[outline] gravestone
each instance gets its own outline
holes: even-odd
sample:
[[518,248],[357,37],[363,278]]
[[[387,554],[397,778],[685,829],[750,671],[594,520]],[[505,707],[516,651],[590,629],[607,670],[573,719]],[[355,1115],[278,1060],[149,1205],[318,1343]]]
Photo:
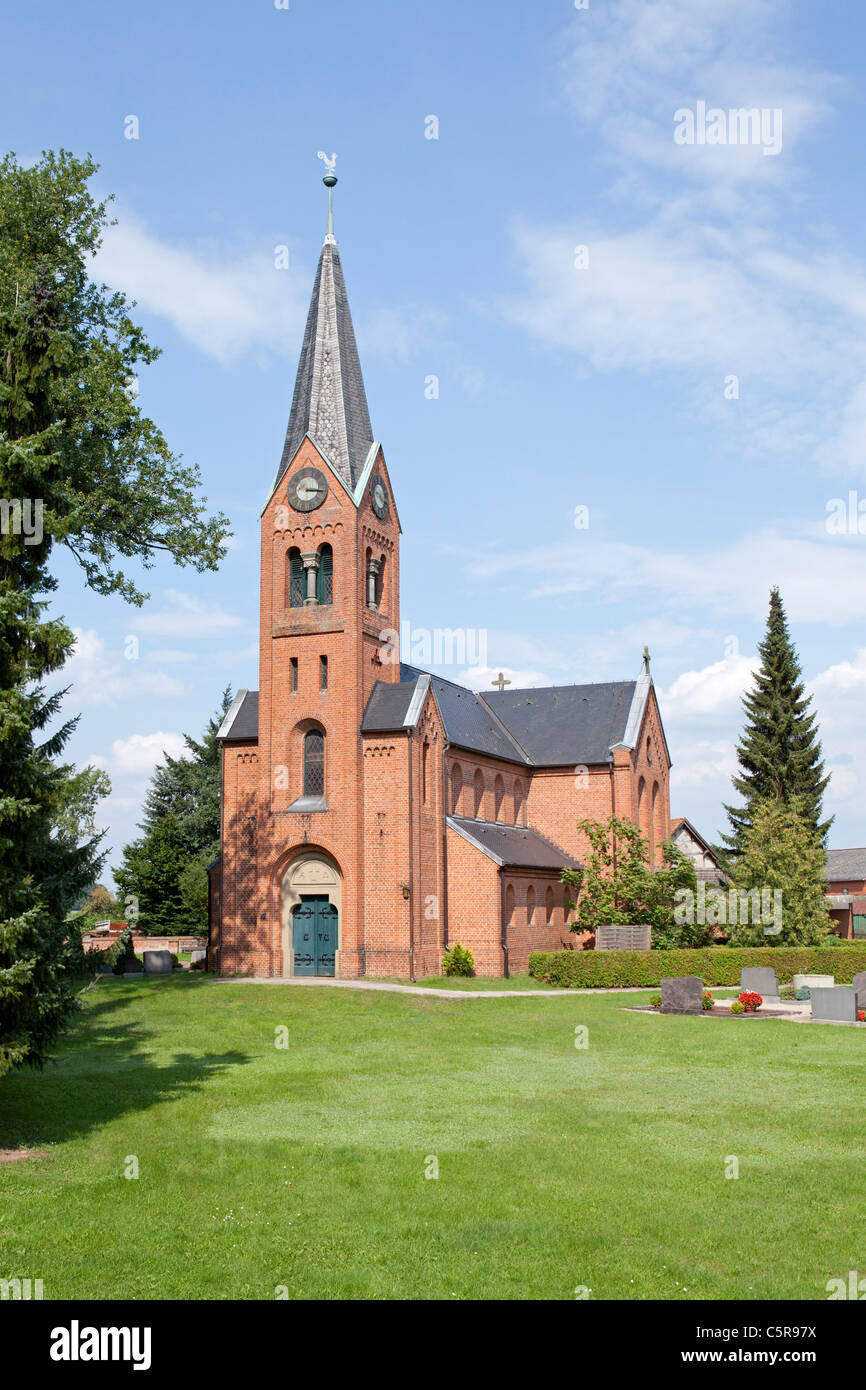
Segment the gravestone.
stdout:
[[190,954],[190,964],[193,965],[201,961],[206,961],[206,950],[202,948],[194,948]]
[[651,950],[651,925],[618,925],[604,924],[597,927],[595,947],[597,951],[626,950]]
[[857,997],[854,989],[841,987],[829,988],[818,988],[811,989],[811,1009],[813,1018],[834,1021],[856,1022]]
[[171,953],[167,950],[143,950],[143,957],[145,974],[162,974],[171,973],[172,969]]
[[754,967],[752,968],[743,968],[741,972],[740,991],[752,991],[760,994],[764,1002],[779,1002],[779,987],[775,970],[771,967]]
[[703,980],[699,977],[691,976],[661,979],[662,1004],[661,1013],[688,1014],[702,1014]]
[[[793,978],[793,985],[796,990],[815,987],[826,988],[831,988],[835,986],[835,979],[833,975],[812,974],[804,973],[798,974],[794,973]],[[866,974],[864,974],[864,988],[866,988]]]
[[859,972],[854,975],[852,983],[852,987],[857,998],[857,1004],[856,1006],[858,1010],[866,1010],[866,972]]

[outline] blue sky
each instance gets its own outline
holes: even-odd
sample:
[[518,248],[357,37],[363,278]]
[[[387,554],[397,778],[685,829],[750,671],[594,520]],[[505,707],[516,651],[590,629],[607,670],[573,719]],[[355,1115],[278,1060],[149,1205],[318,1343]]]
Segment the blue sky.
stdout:
[[[152,599],[141,612],[87,593],[73,564],[60,556],[57,607],[79,633],[67,710],[82,712],[71,755],[108,767],[115,791],[103,808],[114,861],[133,833],[153,761],[203,726],[225,685],[257,686],[258,518],[281,453],[300,339],[327,210],[317,151],[337,152],[336,226],[376,434],[384,446],[402,520],[402,615],[415,629],[470,628],[488,633],[484,669],[440,668],[483,689],[500,668],[519,685],[633,677],[648,642],[674,765],[671,806],[711,837],[722,827],[743,688],[748,684],[772,583],[779,583],[822,723],[836,845],[866,843],[856,769],[866,751],[866,535],[827,532],[831,499],[866,501],[866,303],[863,53],[866,12],[849,4],[742,0],[555,0],[420,4],[318,0],[120,4],[44,0],[4,19],[5,145],[27,161],[49,146],[94,153],[118,220],[99,257],[98,275],[138,300],[138,317],[164,354],[140,379],[140,402],[185,459],[200,466],[206,496],[232,518],[235,539],[219,574],[202,576],[161,563],[147,576]],[[745,143],[677,144],[674,115],[699,104],[780,112],[781,150]],[[125,660],[128,635],[139,637],[139,660]],[[289,247],[289,269],[274,266],[278,246]],[[588,507],[588,528],[575,528],[575,507]],[[127,117],[137,116],[139,139],[126,139]]]

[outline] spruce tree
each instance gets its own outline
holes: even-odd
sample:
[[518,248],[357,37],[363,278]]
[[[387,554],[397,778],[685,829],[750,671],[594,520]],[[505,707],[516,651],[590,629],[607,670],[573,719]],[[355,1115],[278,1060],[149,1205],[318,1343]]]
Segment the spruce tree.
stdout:
[[[142,835],[123,849],[123,861],[114,876],[127,912],[136,911],[138,929],[151,935],[204,929],[207,923],[200,904],[207,901],[206,865],[218,853],[220,832],[220,749],[215,736],[233,698],[229,687],[223,693],[218,711],[209,721],[200,740],[184,735],[189,756],[176,758],[167,755],[153,773],[145,801],[141,825]],[[195,878],[202,878],[196,892]]]
[[66,914],[99,873],[98,838],[76,842],[82,785],[70,786],[71,770],[58,762],[75,720],[47,732],[59,714],[63,691],[47,691],[47,681],[72,651],[72,632],[59,618],[46,616],[46,602],[57,586],[49,564],[55,544],[66,546],[91,589],[139,604],[147,597],[118,564],[128,559],[149,568],[160,551],[200,571],[217,568],[227,527],[224,516],[207,517],[197,472],[174,457],[158,428],[140,409],[132,386],[139,368],[159,355],[132,319],[126,298],[90,281],[91,262],[109,222],[106,204],[95,201],[87,185],[97,165],[60,150],[23,168],[12,154],[0,161],[0,1074],[10,1066],[42,1063],[76,1004]]
[[789,634],[786,616],[778,588],[772,588],[767,629],[758,649],[762,661],[753,688],[742,699],[747,721],[737,747],[739,771],[732,779],[734,788],[743,800],[742,806],[725,806],[731,830],[721,838],[732,860],[743,852],[758,802],[765,800],[787,802],[797,798],[803,815],[823,845],[833,819],[822,820],[822,801],[830,776],[825,774],[811,697],[806,696],[799,660]]

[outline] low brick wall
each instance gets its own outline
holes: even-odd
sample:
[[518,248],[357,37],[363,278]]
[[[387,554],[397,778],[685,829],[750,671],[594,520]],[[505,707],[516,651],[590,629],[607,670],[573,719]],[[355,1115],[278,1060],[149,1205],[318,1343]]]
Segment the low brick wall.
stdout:
[[[164,936],[164,937],[135,934],[133,938],[133,947],[136,954],[140,954],[144,950],[155,950],[164,949],[176,954],[194,949],[207,948],[207,936],[186,935]],[[85,951],[104,950],[116,942],[118,936],[100,936],[83,937],[83,946]]]

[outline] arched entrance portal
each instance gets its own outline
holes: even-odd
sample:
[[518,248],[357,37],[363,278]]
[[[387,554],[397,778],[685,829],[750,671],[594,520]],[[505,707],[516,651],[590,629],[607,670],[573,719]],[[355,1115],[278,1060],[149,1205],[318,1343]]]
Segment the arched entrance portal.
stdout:
[[300,856],[288,866],[282,881],[282,929],[283,973],[288,977],[299,975],[340,976],[342,884],[339,868],[329,857],[317,851]]

